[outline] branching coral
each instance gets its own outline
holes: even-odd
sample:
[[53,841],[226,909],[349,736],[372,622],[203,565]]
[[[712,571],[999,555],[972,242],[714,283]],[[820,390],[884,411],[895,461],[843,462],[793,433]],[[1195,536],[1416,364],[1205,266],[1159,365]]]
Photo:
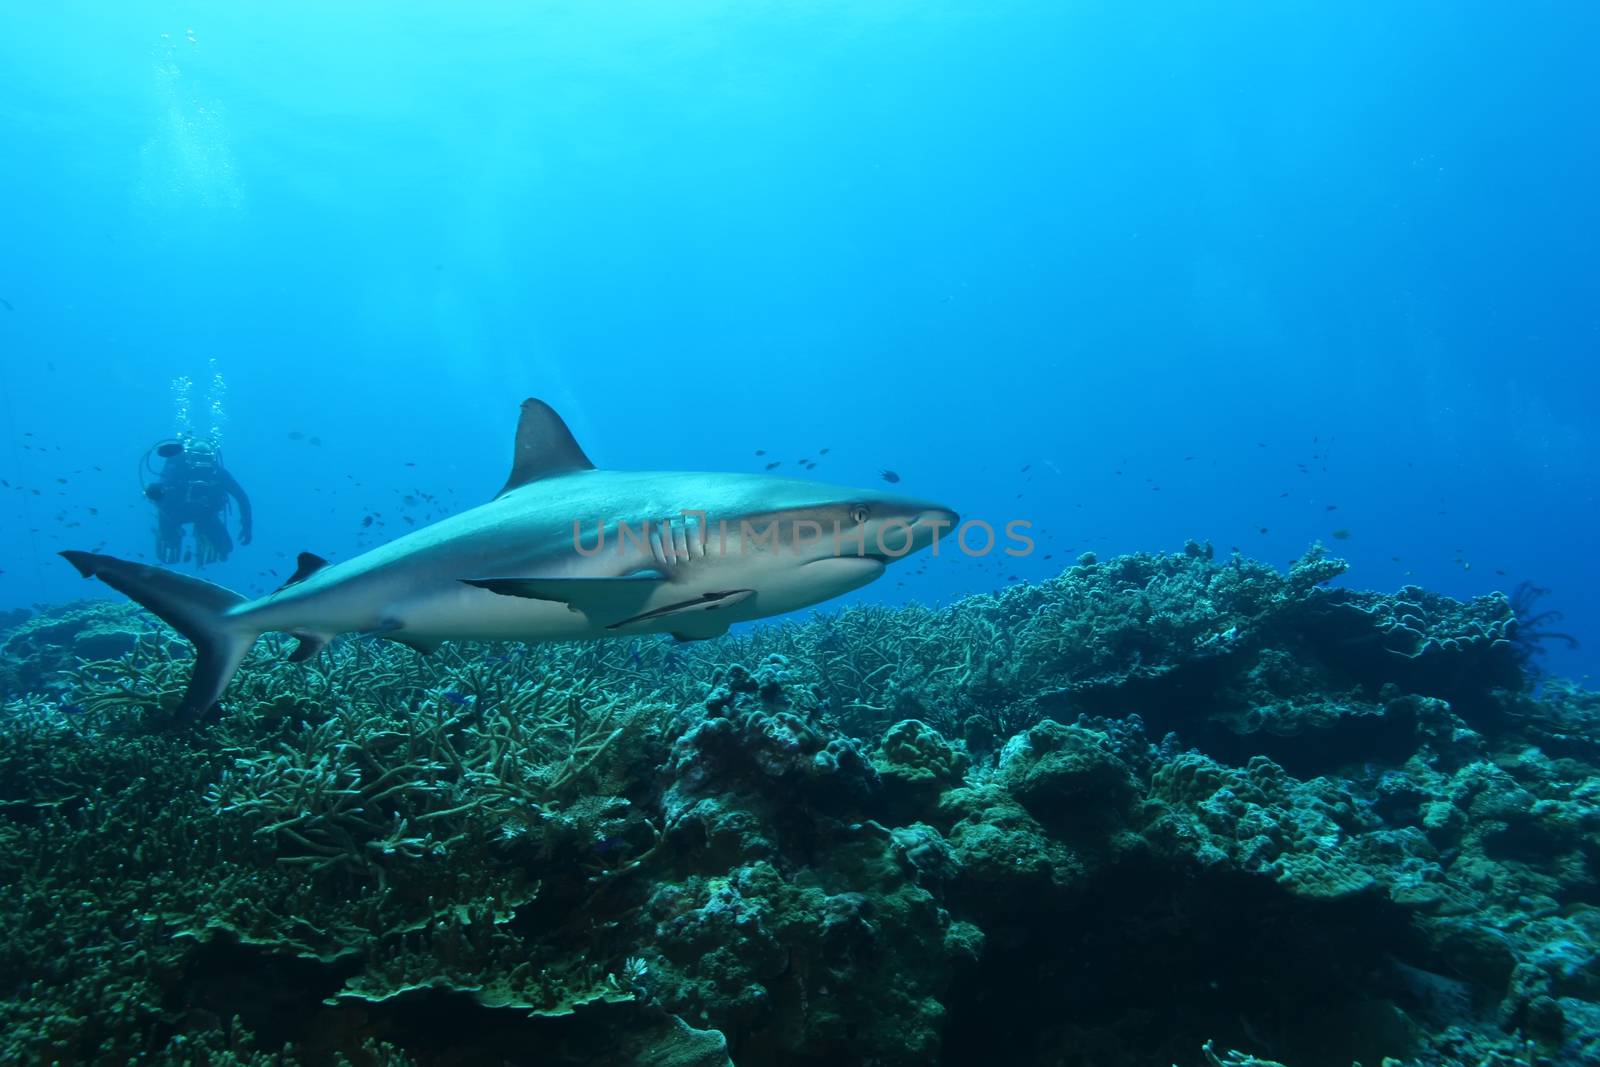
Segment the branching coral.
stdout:
[[[382,639],[346,639],[295,665],[287,638],[263,639],[207,723],[169,721],[190,662],[172,634],[122,606],[46,612],[7,636],[5,677],[32,680],[8,696],[0,723],[0,982],[0,1060],[441,1063],[413,1017],[452,1020],[451,1057],[495,1063],[537,1046],[551,1063],[639,1062],[656,1038],[692,1038],[694,1063],[746,1062],[969,1063],[1002,1044],[1025,1062],[1198,1062],[1193,1049],[1208,1032],[1283,1055],[1346,1047],[1424,1053],[1458,1040],[1394,992],[1398,964],[1467,976],[1458,1011],[1493,1015],[1478,1061],[1528,1039],[1562,1049],[1600,989],[1590,970],[1597,815],[1593,699],[1570,686],[1523,690],[1511,646],[1516,605],[1494,596],[1464,604],[1412,588],[1389,596],[1324,587],[1344,565],[1315,548],[1286,573],[1193,543],[1181,554],[1083,560],[1052,580],[934,608],[856,607],[688,646],[654,638],[575,645],[448,645],[428,659]],[[1371,1028],[1368,1003],[1413,1028]],[[1314,996],[1326,1028],[1292,1010]],[[1252,1062],[1208,1046],[1211,1064]],[[1164,996],[1142,996],[1157,971]]]

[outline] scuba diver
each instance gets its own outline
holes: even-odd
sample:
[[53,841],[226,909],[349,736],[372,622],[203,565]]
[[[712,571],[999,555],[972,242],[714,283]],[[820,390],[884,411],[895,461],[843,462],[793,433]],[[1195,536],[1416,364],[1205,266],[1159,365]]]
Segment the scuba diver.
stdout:
[[[196,426],[193,409],[194,380],[184,375],[171,381],[176,420],[176,435],[147,449],[140,464],[140,479],[144,494],[157,508],[156,553],[159,562],[170,564],[194,560],[197,566],[227,560],[233,548],[225,523],[230,497],[238,503],[240,524],[239,543],[248,546],[252,537],[252,510],[249,500],[237,481],[223,466],[220,449],[226,416],[223,406],[227,386],[214,358],[207,362],[211,373],[204,400],[210,428],[202,433]],[[193,526],[194,540],[193,554],[185,552],[185,526]],[[156,456],[164,461],[159,472],[152,462]]]
[[[252,538],[252,512],[250,502],[239,483],[223,466],[219,450],[210,441],[173,439],[158,443],[145,453],[140,475],[155,474],[155,480],[145,483],[144,495],[155,504],[158,514],[156,553],[158,561],[169,564],[184,561],[185,524],[193,527],[194,539],[193,559],[198,566],[226,560],[234,547],[224,521],[230,497],[237,502],[239,513],[239,544],[248,545]],[[156,455],[165,460],[159,472],[154,471],[152,460]]]

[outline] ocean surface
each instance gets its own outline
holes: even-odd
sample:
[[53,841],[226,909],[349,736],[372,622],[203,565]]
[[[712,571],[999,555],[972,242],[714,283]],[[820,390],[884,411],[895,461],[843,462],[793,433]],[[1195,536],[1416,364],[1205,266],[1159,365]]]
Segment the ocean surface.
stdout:
[[[1188,569],[1265,564],[1296,604],[1314,570],[1339,622],[1269,621],[1217,593],[1215,632],[1100,651],[1072,670],[1019,636],[1015,661],[1055,664],[993,685],[1020,711],[973,731],[974,689],[915,700],[874,690],[865,666],[841,705],[866,719],[811,719],[818,754],[855,737],[889,777],[895,719],[929,721],[959,753],[940,765],[992,775],[1033,811],[1016,752],[1072,749],[1042,727],[1096,732],[1151,804],[1194,800],[1171,782],[1191,742],[1258,786],[1264,811],[1336,810],[1336,799],[1277,800],[1253,756],[1312,783],[1336,777],[1376,813],[1363,832],[1430,833],[1442,874],[1413,880],[1477,886],[1440,814],[1397,817],[1378,780],[1408,757],[1377,733],[1339,734],[1323,762],[1249,725],[1198,743],[1159,707],[1082,694],[1135,692],[1193,651],[1255,635],[1293,661],[1378,637],[1341,628],[1359,612],[1405,619],[1431,682],[1340,661],[1303,688],[1335,703],[1346,689],[1432,738],[1427,700],[1446,700],[1487,746],[1428,764],[1442,776],[1528,747],[1562,763],[1540,779],[1579,815],[1488,858],[1565,864],[1572,883],[1506,875],[1494,900],[1531,921],[1592,906],[1600,832],[1585,688],[1600,665],[1600,421],[1599,6],[1575,3],[1223,4],[931,0],[363,3],[8,5],[0,10],[0,633],[26,619],[78,618],[69,632],[13,644],[1,671],[10,716],[87,714],[116,737],[120,714],[52,652],[123,616],[72,615],[73,600],[124,600],[56,555],[69,549],[156,563],[155,449],[170,440],[211,441],[251,502],[251,539],[217,562],[182,541],[173,568],[253,597],[280,587],[305,551],[337,562],[490,500],[506,480],[523,399],[547,401],[600,469],[769,473],[923,498],[1032,539],[1025,553],[965,553],[949,540],[819,610],[886,606],[951,641],[985,644],[951,622],[975,611],[1004,633],[1090,587],[1126,591],[1145,564],[1095,562],[1162,552],[1165,597]],[[639,978],[618,954],[608,974],[699,1032],[725,1032],[737,1063],[891,1062],[895,1039],[778,1040],[725,1003]],[[1584,980],[1546,992],[1568,1021],[1551,1029],[1537,989],[1500,1014],[1501,1034],[1529,1034],[1530,1063],[1586,1063],[1600,1041],[1600,966],[1590,954]],[[681,653],[646,643],[594,654],[657,698],[754,701],[705,649]],[[1200,1035],[1294,1064],[1342,1064],[1407,1044],[1328,1045],[1206,1018],[1168,1021],[1195,1064]],[[614,787],[648,819],[594,824],[607,870],[642,870],[669,838],[679,785],[648,798]],[[756,673],[768,652],[835,647],[806,609],[780,639],[741,623],[727,652]],[[945,1063],[971,1063],[985,1006],[970,988],[946,999]],[[71,1059],[173,1050],[170,1033],[28,1047]],[[445,712],[489,700],[449,673],[406,683]],[[941,822],[925,807],[851,809],[855,825],[955,827]],[[1083,1052],[1014,1062],[1130,1064],[1166,1045]],[[680,769],[702,723],[683,721],[651,758]],[[1366,899],[1354,878],[1306,881],[1308,900]],[[1511,970],[1460,964],[1478,1004]],[[950,875],[952,914],[1001,942]],[[0,796],[29,794],[32,771],[0,760]],[[1402,966],[1445,974],[1442,933]],[[266,1049],[305,1036],[247,1017]],[[1484,712],[1507,693],[1556,711]],[[370,1033],[429,1064],[420,1044],[381,1028]],[[1561,940],[1546,930],[1514,950],[1525,961]],[[915,669],[935,689],[953,667],[932,658]],[[761,699],[798,682],[770,663]],[[1436,667],[1480,639],[1502,651]],[[1248,683],[1294,704],[1261,666]],[[1517,668],[1507,659],[1513,616],[1524,625]],[[1437,782],[1405,789],[1468,804]],[[1112,625],[1058,640],[1093,645]],[[1451,915],[1489,904],[1449,895]]]

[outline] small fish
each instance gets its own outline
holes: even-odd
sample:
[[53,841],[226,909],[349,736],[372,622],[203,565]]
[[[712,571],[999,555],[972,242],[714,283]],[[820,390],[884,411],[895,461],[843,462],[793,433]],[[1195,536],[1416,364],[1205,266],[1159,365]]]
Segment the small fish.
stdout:
[[0,298],[0,306],[3,306],[6,311],[10,312],[14,311],[14,306],[7,300],[3,298]]
[[1352,533],[1347,529],[1340,528],[1332,531],[1331,535],[1334,539],[1342,541],[1350,539]]
[[411,461],[405,461],[403,465],[407,467],[415,467],[415,462]]
[[773,470],[781,465],[781,461],[774,461],[766,464],[765,469],[769,471]]
[[629,649],[630,659],[635,668],[642,669],[644,665],[636,644],[632,644]]
[[308,439],[308,444],[315,446],[320,446],[322,443],[320,437],[316,436],[313,436]]
[[366,515],[363,519],[361,524],[363,528],[369,527],[373,524],[375,517],[372,515]]
[[1325,511],[1330,512],[1338,510],[1338,505],[1334,504],[1330,504],[1325,506]]
[[824,447],[819,450],[819,456],[828,454],[831,449]]
[[901,482],[901,477],[897,472],[888,469],[884,469],[880,471],[880,477],[885,481],[892,484]]
[[757,456],[763,456],[767,454],[767,450],[763,449],[756,449],[754,453]]
[[1032,464],[1030,463],[1028,464],[1024,464],[1020,469],[1019,473],[1027,473],[1031,468]]
[[1260,527],[1258,532],[1263,535],[1268,534],[1269,528],[1264,526]]
[[451,703],[459,707],[466,707],[470,706],[473,699],[470,695],[464,695],[458,692],[453,691],[447,691],[442,694],[445,699]]

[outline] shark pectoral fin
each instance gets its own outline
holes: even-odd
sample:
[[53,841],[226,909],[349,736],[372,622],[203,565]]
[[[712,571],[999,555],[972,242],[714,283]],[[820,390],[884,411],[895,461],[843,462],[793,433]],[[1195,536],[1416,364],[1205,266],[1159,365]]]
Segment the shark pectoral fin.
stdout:
[[[667,617],[712,611],[739,603],[754,595],[754,589],[737,589],[724,591],[710,591],[693,598],[629,617],[607,626],[607,629],[617,629],[628,625],[656,620]],[[727,624],[723,623],[707,636],[716,636],[727,629]]]
[[275,591],[279,592],[293,585],[303,581],[327,565],[329,561],[309,552],[303,552],[298,555],[296,569],[293,574]]
[[461,580],[466,584],[485,589],[496,594],[559,603],[596,621],[634,613],[665,583],[662,579],[650,578],[470,578]]
[[330,639],[329,635],[301,632],[296,632],[291,635],[297,640],[298,644],[288,658],[288,662],[295,663],[300,663],[310,659],[326,646]]

